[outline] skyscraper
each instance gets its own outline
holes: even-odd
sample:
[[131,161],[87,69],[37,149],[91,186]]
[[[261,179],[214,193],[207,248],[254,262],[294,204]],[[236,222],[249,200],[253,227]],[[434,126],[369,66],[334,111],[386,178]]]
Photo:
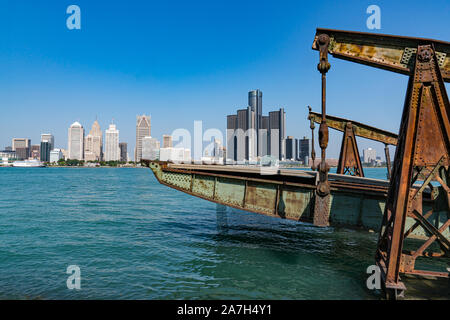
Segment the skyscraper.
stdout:
[[119,138],[119,130],[117,130],[116,125],[112,123],[108,126],[110,127],[105,131],[105,161],[119,161],[120,159]]
[[40,161],[46,162],[50,162],[51,142],[50,141],[44,140],[40,142]]
[[296,160],[297,158],[297,154],[296,147],[298,143],[297,144],[297,139],[293,139],[295,138],[291,136],[287,136],[285,144],[286,144],[286,160]]
[[119,142],[120,154],[120,161],[122,162],[126,162],[128,161],[127,144],[128,143],[122,142],[120,144]]
[[172,136],[170,135],[163,135],[163,148],[166,148],[173,147],[173,143]]
[[227,133],[226,131],[227,139],[227,159],[230,159],[234,161],[237,161],[237,139],[236,135],[237,123],[237,115],[228,115],[227,118]]
[[139,163],[142,157],[142,139],[146,136],[151,136],[151,117],[149,116],[143,115],[141,116],[137,116],[136,127],[136,136],[135,157],[135,161]]
[[55,146],[54,140],[54,136],[51,134],[41,134],[41,142],[47,141],[48,142],[50,146],[50,150],[53,150]]
[[269,112],[269,123],[268,144],[269,154],[274,157],[280,160],[285,159],[285,115],[284,108],[280,108],[279,111],[275,111]]
[[363,162],[366,163],[371,163],[371,162],[376,160],[376,150],[371,148],[368,148],[363,150]]
[[155,160],[159,159],[160,143],[157,139],[150,137],[152,136],[147,136],[142,139],[142,159],[151,160]]
[[306,165],[308,165],[309,161],[310,145],[310,141],[308,138],[304,137],[301,139],[299,141],[299,160],[304,162],[303,163]]
[[68,159],[77,160],[84,160],[84,129],[82,125],[78,122],[74,122],[69,128],[68,133]]
[[[248,104],[255,113],[255,128],[257,135],[262,127],[262,92],[258,89],[256,90],[249,91],[248,96]],[[257,141],[255,141],[256,145],[256,156],[261,156],[262,154],[261,155],[262,145],[261,147],[262,140],[259,139],[259,135],[256,136]]]
[[84,147],[84,159],[87,161],[101,161],[103,157],[103,150],[102,132],[99,124],[97,120],[95,120],[89,133],[85,138]]

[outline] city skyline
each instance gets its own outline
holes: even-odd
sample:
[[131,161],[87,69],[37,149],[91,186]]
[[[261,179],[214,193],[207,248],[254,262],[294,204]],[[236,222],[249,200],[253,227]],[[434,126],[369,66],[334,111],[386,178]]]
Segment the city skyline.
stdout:
[[[286,134],[296,137],[310,136],[306,106],[311,105],[314,111],[320,112],[320,76],[316,70],[318,55],[311,49],[314,27],[327,27],[366,32],[366,3],[341,3],[327,2],[315,3],[287,2],[282,5],[249,1],[245,3],[231,1],[226,4],[208,2],[159,4],[108,4],[108,17],[101,14],[104,10],[102,3],[79,1],[84,23],[81,30],[71,31],[65,27],[65,4],[48,4],[28,3],[25,11],[24,4],[8,2],[2,13],[7,14],[0,22],[0,32],[5,48],[15,48],[14,52],[6,50],[0,56],[0,99],[9,116],[0,118],[0,146],[9,146],[12,137],[28,137],[37,143],[41,133],[52,132],[58,146],[67,148],[65,140],[67,128],[74,120],[89,126],[98,115],[102,129],[108,126],[108,119],[114,118],[121,129],[122,140],[128,142],[129,153],[133,158],[135,145],[134,118],[136,114],[151,114],[155,121],[151,135],[161,141],[162,135],[178,128],[192,129],[194,120],[203,120],[205,128],[218,128],[225,132],[224,116],[231,113],[245,100],[249,89],[258,88],[263,91],[266,106],[283,105],[288,116]],[[404,91],[396,88],[406,88],[407,77],[330,58],[330,68],[327,113],[338,116],[352,115],[352,119],[397,133],[404,101]],[[449,24],[446,14],[450,8],[448,1],[437,1],[438,11],[425,7],[418,12],[410,6],[384,2],[380,4],[383,18],[382,29],[374,32],[445,39]],[[327,156],[338,157],[341,134],[330,131],[330,143]],[[372,145],[368,141],[357,139],[361,150]],[[428,22],[419,30],[414,22],[419,20]],[[380,144],[372,146],[382,155],[384,145]],[[259,14],[248,16],[248,10],[256,10]],[[323,12],[317,16],[309,12]],[[229,20],[237,22],[230,27]],[[350,86],[352,99],[348,99]]]

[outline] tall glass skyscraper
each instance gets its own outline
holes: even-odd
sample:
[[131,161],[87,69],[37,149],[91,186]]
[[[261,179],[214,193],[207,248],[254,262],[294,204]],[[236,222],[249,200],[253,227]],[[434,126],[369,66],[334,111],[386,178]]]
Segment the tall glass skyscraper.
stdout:
[[[256,90],[249,91],[248,96],[248,104],[255,113],[255,126],[256,132],[259,133],[259,131],[262,127],[262,92],[258,89]],[[256,135],[256,139],[258,140],[256,143],[256,148],[257,156],[261,156],[262,154],[262,150],[263,148],[261,139],[259,139],[258,134]]]
[[151,136],[151,121],[150,123],[151,117],[149,116],[144,115],[140,116],[137,116],[136,127],[136,137],[135,156],[135,160],[136,162],[140,162],[142,158],[142,139],[147,136]]

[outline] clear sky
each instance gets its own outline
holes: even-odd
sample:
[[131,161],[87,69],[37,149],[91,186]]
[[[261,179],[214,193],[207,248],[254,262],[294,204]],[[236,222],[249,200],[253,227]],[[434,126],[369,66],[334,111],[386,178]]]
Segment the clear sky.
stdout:
[[[310,137],[306,106],[311,105],[315,111],[320,111],[320,75],[317,71],[318,53],[311,48],[316,27],[433,38],[450,42],[450,0],[418,1],[246,1],[242,0],[140,1],[125,0],[109,1],[82,0],[64,1],[0,1],[0,148],[11,145],[12,137],[28,137],[37,145],[41,133],[54,133],[56,147],[67,148],[67,128],[75,121],[80,121],[88,132],[96,116],[104,131],[113,118],[120,131],[120,140],[129,143],[128,154],[133,155],[136,115],[144,113],[152,116],[152,135],[158,139],[178,128],[193,130],[193,120],[203,120],[203,129],[220,128],[225,134],[226,116],[247,105],[247,91],[258,88],[263,91],[263,113],[284,106],[287,117],[287,135]],[[328,114],[349,118],[396,132],[399,125],[408,77],[336,59],[330,57],[331,69],[328,75]],[[76,3],[81,9],[81,30],[69,30],[66,26],[66,7]],[[366,9],[373,3],[381,8],[381,30],[368,30]],[[330,157],[338,157],[341,134],[332,133],[328,153]],[[379,156],[383,149],[381,144],[359,139],[360,151],[369,146],[376,148]]]

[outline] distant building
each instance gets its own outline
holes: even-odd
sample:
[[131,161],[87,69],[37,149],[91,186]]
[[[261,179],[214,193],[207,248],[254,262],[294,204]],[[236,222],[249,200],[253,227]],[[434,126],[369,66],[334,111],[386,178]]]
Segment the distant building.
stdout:
[[60,149],[62,153],[63,157],[63,159],[67,160],[68,158],[68,150],[66,149]]
[[135,156],[135,160],[136,162],[140,162],[142,157],[142,139],[147,136],[151,136],[151,117],[149,116],[144,115],[140,116],[137,116],[136,127],[136,137]]
[[269,112],[269,121],[268,144],[269,154],[274,157],[280,160],[284,160],[286,156],[285,153],[285,129],[286,131],[285,124],[286,118],[284,108],[280,108],[279,111],[275,111]]
[[228,115],[227,118],[227,129],[226,133],[227,137],[227,148],[228,146],[227,159],[229,159],[235,161],[237,161],[237,138],[236,134],[237,124],[237,115]]
[[216,158],[223,158],[223,149],[221,141],[217,139],[214,139],[212,154],[213,157]]
[[50,155],[49,162],[52,163],[56,163],[61,159],[63,159],[63,154],[61,150],[62,149],[54,149],[50,151]]
[[103,149],[102,132],[99,124],[97,120],[95,120],[89,133],[85,138],[84,143],[84,157],[85,161],[101,161],[103,158]]
[[69,128],[68,133],[68,159],[77,160],[84,160],[84,129],[82,125],[78,122],[74,122]]
[[163,135],[163,148],[169,148],[173,147],[173,140],[171,135]]
[[368,148],[363,150],[363,161],[364,163],[368,163],[375,162],[376,160],[376,150],[371,148]]
[[55,145],[54,142],[54,136],[51,134],[41,134],[41,142],[45,141],[49,142],[50,146],[51,150],[53,150]]
[[12,141],[12,151],[16,151],[16,155],[19,160],[29,159],[31,152],[31,140],[26,138],[13,138]]
[[[262,92],[258,89],[248,92],[248,105],[255,114],[255,121],[254,128],[256,131],[256,136],[262,127]],[[255,143],[256,151],[255,156],[263,156],[262,152],[263,148],[262,143],[263,145],[263,140],[257,136],[253,139],[255,139]]]
[[190,151],[189,149],[181,148],[175,148],[171,147],[173,148],[160,148],[160,155],[159,160],[162,161],[183,162],[190,162],[191,160],[190,155]]
[[45,162],[49,162],[50,160],[51,142],[46,140],[40,142],[40,161]]
[[155,160],[159,159],[160,147],[160,142],[156,139],[151,137],[151,136],[147,136],[142,139],[142,159],[149,160]]
[[108,129],[105,132],[105,161],[119,161],[120,159],[119,138],[119,129],[118,131],[115,124],[110,124]]
[[299,160],[303,162],[306,165],[308,165],[309,161],[310,147],[310,141],[308,138],[304,137],[301,139],[299,141]]
[[262,116],[262,92],[259,90],[253,90],[248,93],[248,108],[237,110],[236,115],[227,115],[227,132],[226,137],[227,159],[234,161],[254,161],[260,159],[264,156],[269,155],[281,160],[286,158],[285,134],[286,130],[285,126],[286,120],[286,116],[283,108],[269,113],[269,116]]
[[16,151],[9,150],[5,148],[5,150],[0,151],[0,159],[4,159],[13,160],[17,159]]
[[31,148],[31,156],[29,156],[33,159],[40,159],[40,145],[32,145]]
[[123,162],[128,162],[127,144],[128,143],[122,142],[120,144],[119,142],[120,156],[120,161]]
[[298,140],[293,138],[292,136],[288,136],[286,139],[286,160],[293,160],[291,161],[297,160],[298,156],[296,147],[298,144]]
[[[333,167],[337,167],[339,160],[340,159],[330,158],[326,158],[326,160],[325,161],[328,166]],[[316,158],[314,162],[316,169],[318,166],[321,162],[321,158]],[[312,159],[309,159],[309,166],[312,166]]]

